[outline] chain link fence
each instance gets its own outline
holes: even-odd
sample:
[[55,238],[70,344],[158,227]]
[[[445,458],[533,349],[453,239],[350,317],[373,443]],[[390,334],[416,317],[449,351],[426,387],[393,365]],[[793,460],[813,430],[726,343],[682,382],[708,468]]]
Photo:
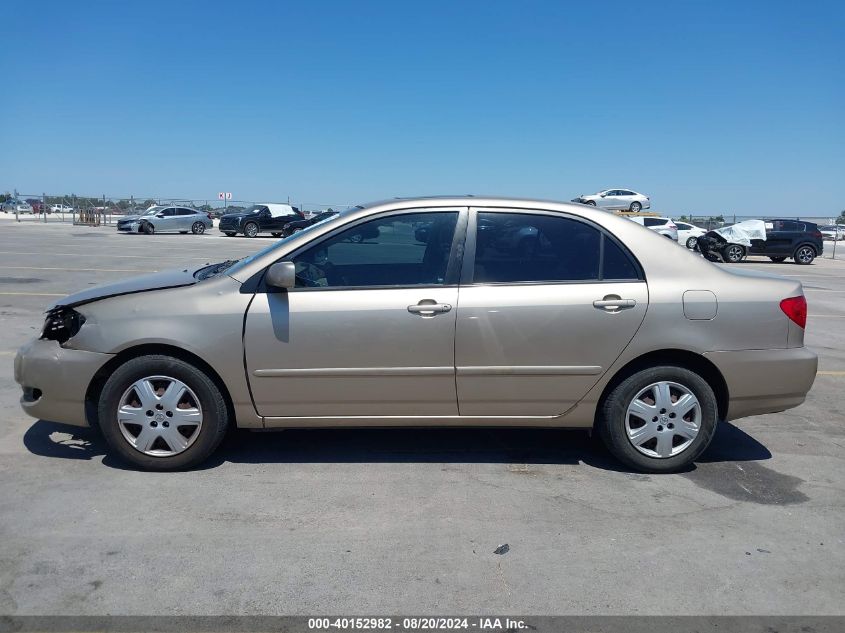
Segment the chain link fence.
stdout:
[[330,209],[338,210],[352,205],[344,203],[336,204],[326,204],[306,202],[280,201],[228,200],[149,196],[112,197],[108,196],[93,197],[70,195],[30,194],[16,192],[2,196],[2,211],[5,218],[21,222],[68,222],[74,224],[91,226],[114,225],[121,216],[138,214],[155,205],[171,205],[189,207],[209,213],[214,217],[246,209],[256,204],[274,203],[289,204],[299,209],[308,216]]

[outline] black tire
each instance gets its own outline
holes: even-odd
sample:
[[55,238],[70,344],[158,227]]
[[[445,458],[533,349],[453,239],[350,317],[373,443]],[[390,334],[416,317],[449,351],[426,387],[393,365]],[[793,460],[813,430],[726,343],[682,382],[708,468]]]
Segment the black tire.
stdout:
[[783,256],[779,256],[775,257],[776,256],[770,256],[770,260],[776,263],[780,263],[784,262],[787,258]]
[[205,225],[201,222],[195,222],[192,226],[191,230],[193,234],[202,235],[205,231]]
[[[206,460],[220,444],[227,430],[229,417],[225,399],[213,381],[203,372],[185,361],[165,355],[150,355],[130,359],[111,374],[101,393],[98,405],[98,424],[112,452],[126,462],[142,470],[157,471],[170,471],[190,468]],[[116,414],[120,400],[127,389],[136,381],[149,376],[167,376],[181,381],[195,393],[203,412],[202,425],[194,442],[181,453],[165,457],[150,456],[139,451],[126,440],[120,430]]]
[[280,232],[272,232],[271,234],[274,238],[278,238],[282,236],[282,233]]
[[[717,424],[718,409],[715,396],[710,386],[701,376],[686,368],[666,365],[643,369],[625,379],[610,391],[599,406],[596,426],[608,450],[623,463],[639,471],[657,473],[677,472],[686,468],[704,452],[714,436]],[[648,456],[636,449],[628,437],[626,429],[626,417],[629,405],[640,391],[652,384],[661,381],[678,383],[691,391],[699,401],[701,412],[701,421],[698,433],[687,448],[677,455],[661,458]]]
[[686,247],[691,250],[695,250],[695,249],[697,245],[697,238],[695,237],[689,237],[686,241]]
[[140,230],[147,235],[151,235],[155,233],[155,228],[152,224],[148,222],[145,222],[141,225]]
[[597,202],[593,200],[589,200],[585,202],[585,204],[593,206],[597,206],[596,203]]
[[232,237],[236,235],[236,233],[234,232],[224,232],[227,237]]
[[636,201],[632,202],[629,208],[630,212],[640,212],[642,208],[642,204]]
[[722,255],[725,262],[730,263],[739,263],[745,256],[745,249],[741,245],[735,244],[728,244],[723,250]]
[[243,232],[244,236],[250,238],[254,238],[258,235],[259,231],[259,226],[254,222],[247,222],[243,227]]
[[793,259],[796,264],[805,265],[812,263],[816,256],[816,250],[811,246],[806,244],[798,247],[793,255]]

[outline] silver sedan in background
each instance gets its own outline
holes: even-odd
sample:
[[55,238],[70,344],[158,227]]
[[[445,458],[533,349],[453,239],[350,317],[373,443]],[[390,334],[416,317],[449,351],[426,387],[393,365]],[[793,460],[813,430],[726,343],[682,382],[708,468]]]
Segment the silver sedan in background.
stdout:
[[202,234],[213,226],[213,221],[209,213],[187,207],[171,205],[152,206],[142,214],[133,216],[124,216],[117,221],[117,230],[123,232],[154,234],[152,233],[173,232]]
[[630,468],[661,473],[685,468],[707,448],[719,421],[789,409],[802,403],[815,378],[817,357],[803,345],[807,303],[798,280],[716,266],[685,249],[666,249],[664,237],[622,217],[579,205],[518,199],[453,197],[397,200],[351,208],[275,243],[247,258],[144,276],[74,294],[51,305],[40,337],[23,347],[15,358],[15,378],[22,388],[21,406],[31,416],[100,429],[113,453],[142,470],[174,470],[199,464],[215,450],[230,425],[253,429],[341,426],[514,426],[595,429],[615,456]]
[[611,210],[627,210],[635,212],[650,208],[650,197],[629,189],[609,189],[592,194],[587,195],[583,194],[572,201]]

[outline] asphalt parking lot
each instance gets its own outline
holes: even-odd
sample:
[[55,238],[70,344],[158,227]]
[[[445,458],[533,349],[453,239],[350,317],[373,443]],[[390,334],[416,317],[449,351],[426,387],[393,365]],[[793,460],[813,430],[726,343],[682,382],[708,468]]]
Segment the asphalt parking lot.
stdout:
[[[550,430],[326,430],[231,434],[212,462],[193,472],[162,474],[134,472],[104,454],[103,443],[94,432],[26,417],[20,409],[11,367],[15,349],[40,331],[44,306],[70,292],[138,273],[245,256],[268,244],[271,239],[224,238],[214,229],[207,235],[118,236],[113,228],[9,222],[0,226],[0,614],[455,614],[845,614],[845,404],[845,262],[820,259],[808,267],[757,260],[736,265],[793,276],[802,280],[810,304],[806,343],[820,355],[819,375],[805,405],[790,411],[722,424],[710,449],[694,469],[682,474],[658,476],[627,473],[585,433]],[[493,553],[502,544],[510,545],[507,554]]]

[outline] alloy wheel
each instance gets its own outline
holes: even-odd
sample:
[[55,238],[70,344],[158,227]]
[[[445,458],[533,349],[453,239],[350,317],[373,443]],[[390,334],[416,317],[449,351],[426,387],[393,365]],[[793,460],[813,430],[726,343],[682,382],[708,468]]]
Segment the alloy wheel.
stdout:
[[795,258],[800,262],[804,264],[810,263],[815,258],[815,254],[812,248],[805,246],[798,249]]
[[696,438],[701,428],[702,414],[701,406],[698,399],[689,388],[676,382],[662,381],[648,385],[637,394],[629,405],[626,413],[625,428],[629,440],[636,450],[645,455],[655,458],[667,458],[680,454],[688,448]]
[[117,415],[118,426],[124,438],[133,448],[146,455],[157,457],[168,457],[184,452],[196,441],[202,428],[203,416],[201,405],[195,393],[182,381],[166,376],[150,376],[135,381],[123,394],[118,404]]
[[727,249],[726,253],[728,261],[734,263],[741,261],[743,255],[743,251],[742,247],[736,245],[732,245]]
[[258,227],[254,223],[250,223],[245,227],[244,232],[246,236],[251,238],[255,237],[258,233]]

